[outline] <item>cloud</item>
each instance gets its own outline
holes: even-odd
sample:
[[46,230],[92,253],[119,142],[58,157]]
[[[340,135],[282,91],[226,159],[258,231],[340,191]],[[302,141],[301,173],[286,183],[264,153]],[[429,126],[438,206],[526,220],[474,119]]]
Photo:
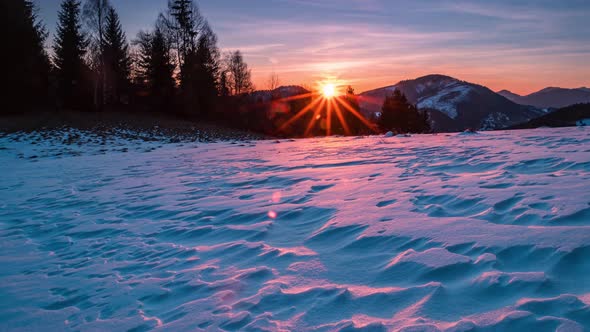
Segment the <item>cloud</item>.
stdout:
[[[254,79],[265,79],[269,72],[275,71],[281,75],[283,82],[297,83],[323,75],[334,75],[358,84],[360,90],[372,88],[382,84],[392,84],[411,75],[442,72],[455,76],[463,75],[481,80],[481,85],[490,82],[500,84],[495,72],[507,75],[504,79],[506,87],[510,87],[512,75],[517,74],[521,77],[529,77],[531,82],[545,82],[556,77],[555,73],[560,70],[565,72],[575,70],[573,64],[580,65],[584,57],[590,55],[587,43],[580,43],[580,37],[563,34],[571,31],[569,27],[564,27],[564,21],[578,17],[572,10],[553,10],[555,16],[547,17],[551,11],[547,8],[529,8],[525,10],[510,4],[486,3],[433,3],[433,7],[410,5],[388,22],[377,18],[392,14],[380,12],[382,3],[374,1],[373,6],[365,9],[374,19],[345,19],[328,15],[325,19],[315,20],[303,14],[289,20],[278,17],[232,20],[232,38],[254,44],[259,40],[272,44],[279,44],[284,46],[268,49],[253,50],[244,54],[254,69]],[[341,1],[325,1],[297,0],[299,6],[328,9]],[[455,24],[448,24],[444,19],[455,18]],[[429,15],[442,16],[437,22]],[[580,74],[576,82],[584,81]],[[351,0],[340,5],[351,5]],[[229,21],[225,28],[230,29]]]

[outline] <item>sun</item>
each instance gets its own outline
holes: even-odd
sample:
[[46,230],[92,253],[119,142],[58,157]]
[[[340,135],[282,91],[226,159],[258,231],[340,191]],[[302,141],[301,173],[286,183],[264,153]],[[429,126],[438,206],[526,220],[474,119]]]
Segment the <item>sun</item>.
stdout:
[[335,97],[336,93],[336,88],[334,84],[332,84],[328,83],[330,84],[325,84],[322,88],[322,92],[324,97],[327,98],[331,98]]
[[[376,131],[376,127],[360,113],[357,107],[351,106],[351,97],[345,94],[341,87],[348,85],[346,81],[333,78],[328,78],[325,80],[317,81],[312,89],[307,93],[295,96],[279,99],[285,102],[293,100],[308,99],[307,105],[298,111],[282,124],[278,130],[280,132],[287,130],[299,120],[308,114],[309,120],[303,136],[307,137],[318,128],[325,130],[326,136],[330,136],[334,131],[343,132],[348,135],[352,133],[347,121],[352,117],[363,123],[370,130]],[[332,127],[334,120],[337,127]]]

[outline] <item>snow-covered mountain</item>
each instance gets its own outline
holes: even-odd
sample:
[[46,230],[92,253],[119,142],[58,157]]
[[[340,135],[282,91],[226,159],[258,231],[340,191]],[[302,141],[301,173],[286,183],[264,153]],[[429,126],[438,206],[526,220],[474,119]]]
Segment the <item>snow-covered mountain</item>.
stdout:
[[360,103],[363,112],[367,118],[380,111],[385,97],[397,89],[403,92],[411,103],[417,104],[418,107],[429,111],[433,122],[433,129],[437,131],[460,131],[468,128],[483,129],[497,129],[523,122],[544,114],[544,111],[530,106],[519,105],[483,86],[459,80],[452,77],[441,75],[430,75],[411,80],[402,81],[394,85],[365,92],[361,94]]
[[540,108],[560,108],[575,104],[590,102],[590,89],[585,87],[570,89],[555,87],[548,87],[537,92],[524,96],[516,94],[507,90],[502,90],[497,93],[518,104],[534,106]]
[[590,119],[590,103],[584,104],[577,104],[562,108],[540,117],[531,120],[525,123],[511,127],[511,129],[523,129],[545,127],[564,127],[581,125],[586,126]]

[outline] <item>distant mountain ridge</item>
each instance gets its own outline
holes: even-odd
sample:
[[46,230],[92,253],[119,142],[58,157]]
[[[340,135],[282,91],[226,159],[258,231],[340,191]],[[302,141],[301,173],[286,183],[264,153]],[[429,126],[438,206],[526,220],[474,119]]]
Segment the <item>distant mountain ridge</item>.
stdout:
[[509,129],[526,129],[542,127],[564,127],[573,126],[590,123],[590,103],[584,104],[577,104],[565,107],[540,117],[531,120],[527,122],[510,127]]
[[524,96],[505,90],[500,91],[497,93],[518,104],[534,106],[540,108],[561,108],[572,105],[582,103],[590,103],[590,89],[586,87],[571,89],[555,87],[548,87],[534,93]]
[[434,131],[461,131],[469,128],[485,130],[490,129],[498,129],[524,122],[544,114],[543,110],[530,106],[519,105],[483,86],[459,80],[448,76],[434,74],[411,80],[401,81],[394,85],[368,91],[360,94],[360,104],[362,112],[368,117],[372,117],[380,111],[385,97],[397,89],[404,93],[410,102],[415,104],[421,109],[429,111]]

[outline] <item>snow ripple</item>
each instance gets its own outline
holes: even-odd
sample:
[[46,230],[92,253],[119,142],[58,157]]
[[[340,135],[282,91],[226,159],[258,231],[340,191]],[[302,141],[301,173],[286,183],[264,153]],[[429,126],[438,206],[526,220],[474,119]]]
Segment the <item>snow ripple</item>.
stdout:
[[0,330],[194,330],[445,331],[495,330],[580,331],[590,329],[590,201],[590,130],[569,128],[487,133],[473,136],[447,135],[418,135],[408,138],[391,137],[339,138],[203,144],[167,144],[118,140],[117,150],[108,150],[99,143],[73,147],[60,142],[37,144],[36,134],[10,134],[0,137],[0,246]]

